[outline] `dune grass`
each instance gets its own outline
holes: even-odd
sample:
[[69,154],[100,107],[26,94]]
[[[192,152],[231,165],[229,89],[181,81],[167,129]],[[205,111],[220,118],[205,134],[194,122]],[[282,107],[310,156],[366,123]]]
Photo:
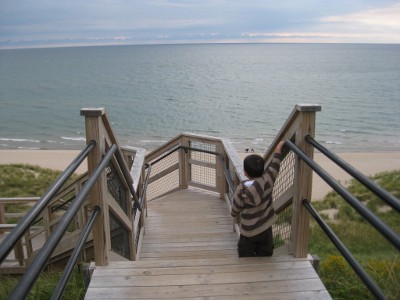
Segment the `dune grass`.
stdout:
[[[62,172],[25,164],[12,164],[8,165],[0,165],[0,197],[41,197]],[[50,299],[53,292],[61,276],[62,271],[57,270],[52,272],[46,271],[42,272],[29,294],[27,299],[33,300],[46,299]],[[82,272],[76,267],[62,298],[65,299],[84,299],[84,285]],[[19,281],[22,276],[16,275],[0,275],[0,300],[7,299]],[[7,211],[18,212],[26,212],[31,206],[19,204],[7,204]],[[78,176],[74,174],[68,182],[75,180]],[[8,223],[14,223],[18,220],[12,219],[7,219]]]
[[[332,229],[363,267],[370,277],[374,280],[389,299],[396,299],[400,293],[400,258],[398,250],[389,242],[378,233],[376,229],[365,220],[335,192],[330,192],[323,201],[312,203],[318,212],[323,212],[328,209],[335,209],[336,213],[333,218],[329,218],[327,214],[322,214]],[[320,272],[321,278],[334,299],[375,299],[363,284],[325,234],[313,220],[310,227],[309,252],[320,256]],[[392,228],[395,232],[400,233],[400,221],[399,214],[358,182],[353,180],[348,187],[349,191],[384,222]],[[398,198],[400,198],[400,171],[380,173],[372,177],[375,182]]]

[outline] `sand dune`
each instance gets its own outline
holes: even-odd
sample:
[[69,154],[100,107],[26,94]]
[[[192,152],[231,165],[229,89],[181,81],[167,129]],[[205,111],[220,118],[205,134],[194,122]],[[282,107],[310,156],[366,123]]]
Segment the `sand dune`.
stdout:
[[[0,150],[0,164],[23,163],[30,164],[57,170],[64,170],[81,151],[72,150]],[[343,159],[355,168],[365,175],[369,176],[383,171],[400,170],[400,152],[373,152],[369,153],[340,153],[337,155]],[[315,153],[315,161],[319,164],[334,178],[343,184],[348,183],[351,178],[348,174],[320,153]],[[330,186],[323,181],[317,174],[313,174],[313,200],[320,200],[331,190]],[[78,168],[77,173],[83,173],[86,169],[86,164],[85,162]],[[243,159],[248,153],[239,153],[239,156]]]

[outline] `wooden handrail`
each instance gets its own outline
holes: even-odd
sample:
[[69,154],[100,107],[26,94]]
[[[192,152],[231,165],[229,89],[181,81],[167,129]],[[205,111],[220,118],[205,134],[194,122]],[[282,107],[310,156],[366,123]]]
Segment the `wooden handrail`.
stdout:
[[[284,194],[285,198],[277,199],[282,208],[291,203],[293,207],[292,230],[292,252],[295,257],[306,257],[308,252],[308,238],[309,216],[306,210],[302,204],[302,199],[311,199],[312,185],[312,170],[301,160],[296,157],[295,164],[295,170],[293,187],[290,193]],[[316,112],[321,111],[321,106],[316,104],[297,104],[270,146],[264,156],[267,165],[272,159],[273,153],[276,146],[281,140],[293,140],[297,147],[301,149],[308,157],[313,158],[314,150],[305,140],[306,135],[313,137],[315,134],[315,128]],[[276,208],[279,212],[280,207]]]
[[[90,196],[92,207],[98,206],[101,211],[93,226],[93,241],[95,252],[95,259],[96,265],[108,265],[108,260],[109,252],[112,248],[110,230],[110,225],[111,213],[118,220],[128,233],[129,245],[130,245],[129,258],[133,261],[136,257],[136,249],[134,236],[136,231],[135,224],[139,224],[136,219],[144,216],[140,212],[141,208],[134,185],[137,187],[140,179],[136,177],[136,182],[134,182],[124,156],[113,131],[104,108],[85,108],[81,110],[81,115],[85,117],[86,131],[86,140],[95,140],[98,144],[95,150],[88,158],[88,174],[91,174],[105,152],[111,145],[115,145],[117,148],[115,157],[112,164],[116,171],[116,175],[123,184],[127,191],[125,194],[126,212],[118,205],[116,201],[109,197],[108,193],[107,180],[105,173],[100,178],[92,190]],[[132,199],[136,202],[140,213],[132,214]]]

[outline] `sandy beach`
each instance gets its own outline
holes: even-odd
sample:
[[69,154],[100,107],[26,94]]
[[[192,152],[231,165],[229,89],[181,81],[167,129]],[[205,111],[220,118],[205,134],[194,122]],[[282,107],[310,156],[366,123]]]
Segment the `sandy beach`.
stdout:
[[[21,163],[35,165],[46,168],[58,170],[64,170],[81,151],[71,150],[0,150],[0,164],[8,164]],[[370,153],[339,153],[337,155],[364,174],[368,176],[376,174],[385,171],[400,170],[400,152],[372,152]],[[330,175],[341,183],[346,185],[351,178],[348,174],[320,153],[315,153],[315,161],[327,171]],[[312,200],[320,200],[331,190],[330,186],[323,181],[315,172],[313,175],[313,185]],[[76,170],[80,174],[86,171],[86,161]],[[244,158],[249,153],[239,153],[240,158]]]

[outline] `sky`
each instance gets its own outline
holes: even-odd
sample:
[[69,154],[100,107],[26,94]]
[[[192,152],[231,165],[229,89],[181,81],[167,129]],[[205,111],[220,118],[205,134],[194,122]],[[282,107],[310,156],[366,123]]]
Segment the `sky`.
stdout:
[[211,43],[383,43],[400,44],[400,0],[280,0],[149,0],[145,1],[127,0],[0,0],[0,48],[48,47],[95,45],[142,44]]

